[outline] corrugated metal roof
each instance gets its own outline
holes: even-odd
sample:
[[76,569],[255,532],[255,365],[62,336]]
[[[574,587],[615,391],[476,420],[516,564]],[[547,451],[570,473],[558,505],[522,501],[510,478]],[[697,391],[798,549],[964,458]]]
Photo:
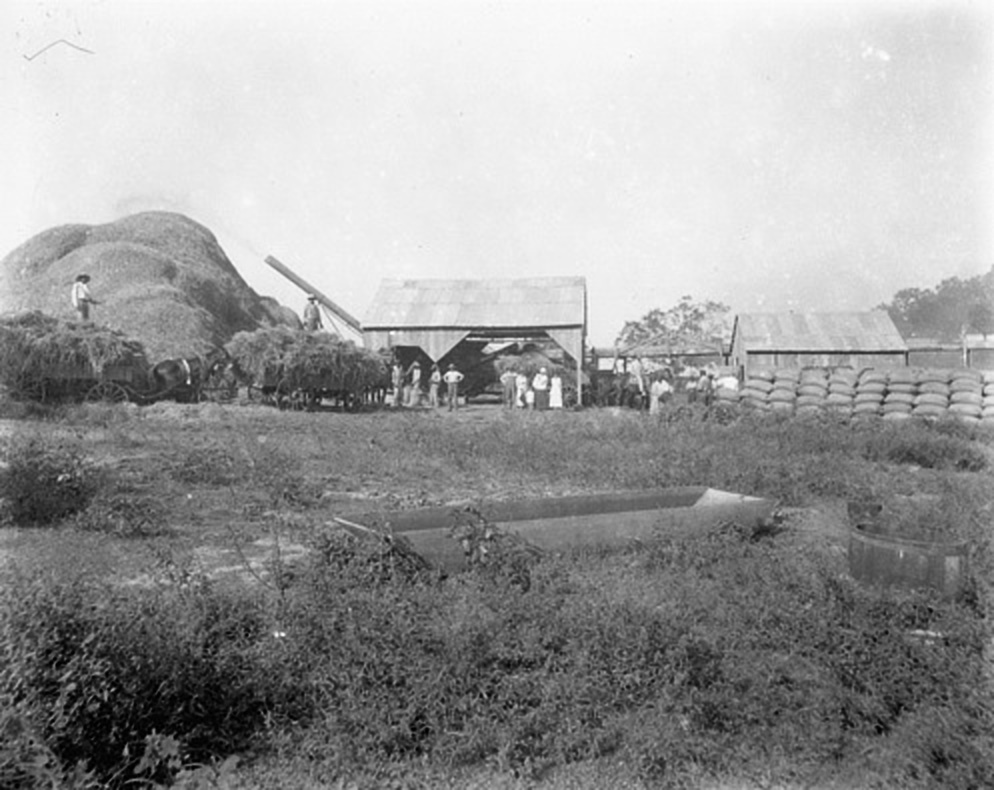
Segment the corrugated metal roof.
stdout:
[[585,322],[585,277],[550,277],[546,278],[461,280],[383,280],[363,321],[364,329],[387,329],[440,327],[457,328],[493,328],[582,326]]
[[865,311],[867,312],[738,314],[735,329],[747,351],[906,351],[908,347],[886,311]]

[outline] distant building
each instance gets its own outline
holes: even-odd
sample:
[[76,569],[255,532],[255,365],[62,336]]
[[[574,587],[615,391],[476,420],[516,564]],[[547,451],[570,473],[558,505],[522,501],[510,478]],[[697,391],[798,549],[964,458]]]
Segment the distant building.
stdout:
[[958,341],[942,341],[936,338],[926,337],[910,337],[905,340],[908,346],[908,364],[913,367],[930,368],[947,368],[968,367],[981,370],[994,370],[994,335],[968,334]]
[[896,367],[907,365],[908,346],[885,311],[876,310],[863,312],[813,313],[757,313],[739,314],[734,321],[731,345],[730,364],[746,372],[752,369],[820,367]]
[[660,363],[666,360],[684,366],[699,368],[725,365],[727,357],[727,346],[719,336],[707,341],[703,340],[696,342],[667,342],[654,339],[635,344],[623,350],[621,355],[627,358],[645,359]]
[[964,350],[966,365],[974,369],[994,371],[994,335],[968,334],[964,338]]
[[928,368],[952,368],[961,367],[965,364],[963,344],[958,342],[945,342],[929,337],[908,337],[906,341],[908,348],[908,365],[913,367]]

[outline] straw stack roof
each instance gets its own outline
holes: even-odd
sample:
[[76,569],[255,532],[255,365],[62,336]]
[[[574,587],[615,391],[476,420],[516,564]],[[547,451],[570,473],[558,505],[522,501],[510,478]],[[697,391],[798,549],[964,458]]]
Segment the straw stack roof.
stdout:
[[71,286],[79,273],[89,274],[91,295],[100,303],[91,310],[91,321],[118,330],[142,343],[151,361],[200,353],[228,342],[237,332],[278,325],[295,324],[297,316],[271,299],[259,297],[243,280],[209,229],[183,215],[166,212],[143,212],[102,225],[73,224],[51,228],[31,238],[0,261],[0,313],[35,311],[73,321],[76,317],[70,299]]

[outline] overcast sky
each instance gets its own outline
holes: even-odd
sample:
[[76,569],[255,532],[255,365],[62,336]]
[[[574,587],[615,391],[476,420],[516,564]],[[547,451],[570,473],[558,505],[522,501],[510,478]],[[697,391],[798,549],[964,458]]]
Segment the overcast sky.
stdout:
[[140,210],[180,211],[213,230],[244,279],[257,290],[301,310],[305,295],[262,262],[274,254],[360,319],[383,278],[452,278],[581,275],[587,278],[591,341],[610,345],[625,322],[687,295],[724,301],[736,311],[867,309],[906,286],[933,286],[945,277],[978,275],[994,265],[994,16],[989,2],[615,2],[365,2],[100,0],[3,2],[0,6],[0,158],[0,256],[53,224],[106,222]]

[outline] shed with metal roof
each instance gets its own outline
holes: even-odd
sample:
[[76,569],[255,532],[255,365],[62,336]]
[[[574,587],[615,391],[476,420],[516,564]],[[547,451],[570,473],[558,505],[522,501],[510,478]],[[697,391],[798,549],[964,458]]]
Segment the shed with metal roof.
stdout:
[[545,277],[541,278],[456,280],[450,279],[389,279],[382,282],[362,323],[364,343],[370,349],[418,347],[433,361],[440,362],[463,341],[532,341],[551,340],[576,361],[579,390],[587,320],[586,280],[582,277]]
[[908,347],[889,315],[881,310],[859,312],[803,313],[739,313],[734,322],[731,346],[731,363],[745,371],[761,368],[840,367],[893,367],[907,365]]

